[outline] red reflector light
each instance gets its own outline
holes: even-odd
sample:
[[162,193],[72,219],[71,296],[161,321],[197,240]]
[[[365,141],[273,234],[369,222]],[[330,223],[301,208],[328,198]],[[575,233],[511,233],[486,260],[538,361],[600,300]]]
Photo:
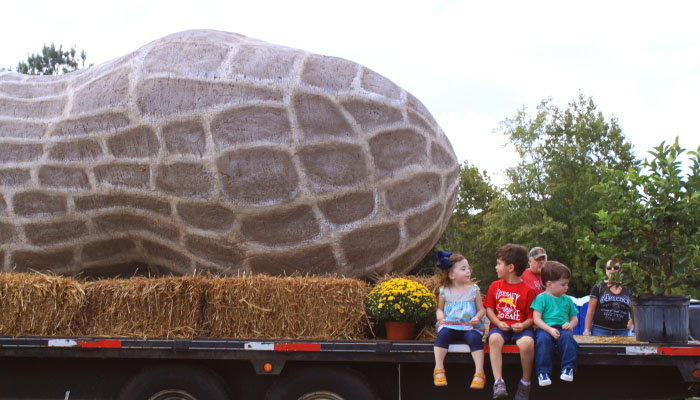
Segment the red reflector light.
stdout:
[[696,379],[700,379],[700,369],[695,369],[693,372],[693,377]]

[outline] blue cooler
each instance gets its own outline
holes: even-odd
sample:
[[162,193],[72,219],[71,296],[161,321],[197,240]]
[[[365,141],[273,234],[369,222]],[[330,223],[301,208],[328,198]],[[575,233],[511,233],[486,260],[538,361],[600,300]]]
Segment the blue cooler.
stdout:
[[573,332],[574,335],[582,335],[585,329],[585,321],[588,309],[590,296],[586,296],[581,298],[576,298],[570,296],[577,308],[578,312],[578,323],[574,329]]

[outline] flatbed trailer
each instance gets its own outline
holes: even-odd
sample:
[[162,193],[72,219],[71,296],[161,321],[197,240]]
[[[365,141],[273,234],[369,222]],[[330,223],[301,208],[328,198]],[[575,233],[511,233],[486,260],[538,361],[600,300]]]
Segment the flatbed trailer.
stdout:
[[[384,340],[346,341],[191,339],[36,337],[0,338],[0,399],[135,400],[308,399],[378,399],[389,400],[461,398],[490,399],[493,380],[486,356],[487,388],[480,391],[467,389],[473,373],[473,363],[467,344],[452,344],[446,360],[448,387],[437,388],[432,385],[433,343],[425,341],[392,341]],[[700,396],[700,341],[684,345],[667,345],[632,342],[619,343],[589,342],[590,338],[580,340],[579,365],[573,384],[559,381],[556,363],[553,384],[543,389],[534,384],[530,398],[663,399]],[[521,372],[517,346],[504,346],[504,371],[509,393],[513,395]]]

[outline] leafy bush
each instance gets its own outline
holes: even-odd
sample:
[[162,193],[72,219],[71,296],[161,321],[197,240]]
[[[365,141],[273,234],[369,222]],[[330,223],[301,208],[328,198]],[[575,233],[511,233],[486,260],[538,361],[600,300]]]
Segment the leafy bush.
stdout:
[[[645,160],[641,168],[630,168],[627,172],[611,171],[607,180],[593,189],[602,194],[604,208],[596,213],[601,232],[593,237],[587,237],[583,242],[583,246],[593,250],[602,262],[613,257],[619,258],[623,266],[620,272],[613,275],[612,280],[630,289],[635,295],[686,295],[696,291],[700,280],[700,163],[698,152],[690,151],[690,173],[683,175],[680,157],[685,151],[676,140],[672,146],[663,143],[650,152],[654,157],[650,160]],[[597,272],[603,277],[600,267]]]
[[383,322],[390,321],[405,322],[426,323],[435,317],[436,307],[436,299],[434,294],[425,286],[412,280],[401,278],[395,278],[379,283],[369,294],[367,303],[370,316],[374,318],[376,322]]

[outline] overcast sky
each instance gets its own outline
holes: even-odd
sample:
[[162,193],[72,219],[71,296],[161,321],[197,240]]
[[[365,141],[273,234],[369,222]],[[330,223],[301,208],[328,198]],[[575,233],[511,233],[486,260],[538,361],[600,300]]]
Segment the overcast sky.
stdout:
[[581,94],[592,97],[607,119],[616,115],[624,132],[640,158],[663,140],[670,141],[679,135],[681,145],[692,150],[700,147],[700,131],[696,117],[700,112],[700,1],[533,1],[367,0],[333,1],[199,0],[195,2],[118,0],[109,2],[73,0],[68,2],[42,1],[6,2],[0,8],[0,67],[11,68],[49,42],[86,50],[89,62],[98,64],[119,57],[167,34],[190,29],[212,29],[235,32],[273,43],[352,60],[379,72],[419,98],[431,111],[451,140],[459,159],[488,171],[496,183],[502,182],[502,170],[518,161],[504,136],[492,132],[504,118],[512,117],[523,106],[532,112],[541,100],[550,96],[561,108]]

